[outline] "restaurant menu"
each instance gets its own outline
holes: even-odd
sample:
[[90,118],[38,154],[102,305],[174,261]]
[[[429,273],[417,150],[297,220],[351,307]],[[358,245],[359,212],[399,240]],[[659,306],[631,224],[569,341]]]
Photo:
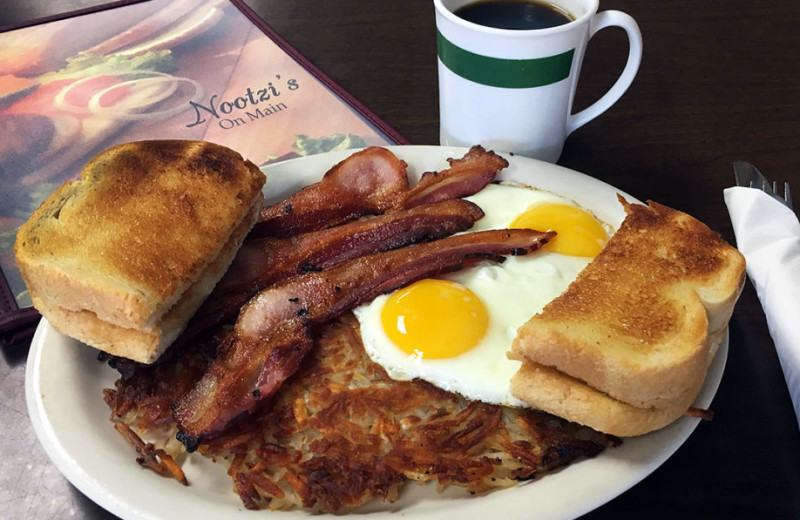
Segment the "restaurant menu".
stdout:
[[31,333],[38,317],[14,262],[13,247],[17,230],[48,195],[68,180],[78,179],[83,165],[101,151],[117,143],[145,139],[198,139],[226,145],[259,165],[339,149],[403,142],[402,138],[307,61],[242,2],[226,0],[148,0],[0,33],[0,275],[0,341],[12,342]]

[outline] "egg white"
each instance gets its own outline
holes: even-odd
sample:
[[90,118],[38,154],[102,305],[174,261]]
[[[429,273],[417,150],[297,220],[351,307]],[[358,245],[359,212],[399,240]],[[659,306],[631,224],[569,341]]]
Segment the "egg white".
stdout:
[[[419,355],[410,355],[398,348],[387,335],[382,326],[381,311],[390,295],[383,295],[355,309],[365,349],[372,360],[384,367],[390,377],[397,380],[423,379],[445,390],[458,393],[469,399],[509,406],[527,406],[511,395],[508,382],[520,367],[521,362],[508,359],[506,355],[519,327],[567,288],[591,259],[569,256],[540,249],[530,255],[509,257],[502,263],[483,261],[469,268],[439,277],[459,283],[469,288],[485,303],[489,316],[489,327],[484,337],[475,347],[456,357],[441,359],[426,359]],[[543,202],[553,202],[576,206],[572,201],[552,193],[514,184],[492,184],[468,198],[483,209],[485,216],[474,225],[470,232],[494,229],[506,229],[516,217],[534,205]],[[456,327],[458,323],[444,323],[445,327]]]

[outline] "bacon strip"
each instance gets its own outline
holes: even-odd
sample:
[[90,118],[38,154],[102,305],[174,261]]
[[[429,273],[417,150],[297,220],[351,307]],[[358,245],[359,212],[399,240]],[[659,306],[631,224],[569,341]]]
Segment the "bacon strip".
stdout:
[[320,182],[307,186],[282,202],[262,208],[258,222],[249,234],[254,237],[287,237],[338,225],[363,215],[379,214],[396,205],[408,191],[407,164],[385,148],[370,147],[353,154],[333,167],[325,174]]
[[276,328],[263,338],[237,338],[231,335],[222,351],[197,384],[186,394],[173,404],[173,414],[180,424],[189,424],[199,432],[194,434],[189,428],[181,428],[177,436],[190,452],[195,450],[203,437],[223,429],[230,423],[253,412],[261,400],[271,397],[278,391],[285,380],[297,371],[303,358],[313,344],[308,328],[304,323],[292,322]]
[[423,240],[432,240],[469,229],[476,221],[483,217],[483,211],[476,205],[466,200],[451,200],[433,204],[427,204],[365,220],[355,221],[336,227],[282,239],[267,238],[249,239],[244,243],[227,272],[176,343],[184,344],[214,326],[233,319],[247,301],[261,289],[290,277],[307,272],[328,269],[357,257],[398,248]]
[[448,159],[449,168],[439,172],[426,172],[415,187],[407,193],[399,207],[407,208],[439,201],[458,198],[475,194],[492,181],[501,169],[508,167],[508,163],[505,159],[491,151],[487,151],[479,145],[470,148],[467,154],[460,159]]
[[496,258],[501,255],[523,255],[535,250],[553,237],[555,233],[519,229],[509,230],[492,230],[458,235],[387,252],[370,255],[355,259],[328,271],[307,274],[285,283],[271,287],[259,293],[243,308],[235,326],[238,337],[258,337],[283,321],[299,317],[314,323],[324,323],[353,308],[380,295],[422,278],[461,269],[463,261],[470,258]]
[[476,193],[492,181],[500,170],[508,166],[507,160],[476,144],[461,159],[448,159],[449,168],[438,172],[426,172],[415,187],[409,191],[405,163],[385,148],[371,147],[355,153],[331,168],[319,182],[306,187],[282,202],[263,208],[258,222],[250,234],[251,237],[286,237],[335,226],[364,215],[372,215],[399,208],[407,209],[415,206],[459,198]]
[[329,270],[302,275],[262,291],[243,308],[229,341],[194,388],[173,404],[174,417],[180,429],[179,438],[190,452],[196,449],[200,442],[225,428],[230,422],[251,412],[259,400],[271,397],[285,379],[295,371],[312,343],[307,328],[324,323],[373,298],[424,277],[460,269],[466,259],[525,254],[538,248],[554,236],[553,232],[542,233],[530,230],[492,230],[450,237],[401,249],[361,257]]
[[696,417],[706,421],[712,421],[715,413],[711,410],[693,407],[690,407],[685,414],[692,417]]

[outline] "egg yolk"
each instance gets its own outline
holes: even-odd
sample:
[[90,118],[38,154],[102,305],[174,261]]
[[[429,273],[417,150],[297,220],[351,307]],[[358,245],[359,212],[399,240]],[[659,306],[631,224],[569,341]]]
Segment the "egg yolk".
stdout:
[[543,246],[545,250],[571,256],[588,257],[594,257],[602,250],[608,241],[608,234],[601,224],[589,213],[577,207],[556,203],[542,203],[534,206],[518,216],[511,224],[511,228],[533,229],[542,231],[553,230],[557,232],[556,237]]
[[488,313],[484,304],[476,294],[466,287],[457,283],[445,280],[425,279],[414,283],[393,293],[386,301],[381,312],[382,325],[389,338],[404,352],[427,359],[438,359],[455,357],[469,350],[479,343],[486,332],[488,325]]

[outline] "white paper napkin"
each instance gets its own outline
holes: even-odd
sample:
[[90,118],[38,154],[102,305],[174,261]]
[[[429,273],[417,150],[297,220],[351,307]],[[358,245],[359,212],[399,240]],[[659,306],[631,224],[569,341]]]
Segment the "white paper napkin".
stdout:
[[755,288],[767,318],[768,327],[776,348],[800,426],[800,223],[794,212],[772,197],[757,189],[741,187],[732,187],[724,190],[724,197],[731,219],[739,250],[745,257],[747,264],[747,272]]

